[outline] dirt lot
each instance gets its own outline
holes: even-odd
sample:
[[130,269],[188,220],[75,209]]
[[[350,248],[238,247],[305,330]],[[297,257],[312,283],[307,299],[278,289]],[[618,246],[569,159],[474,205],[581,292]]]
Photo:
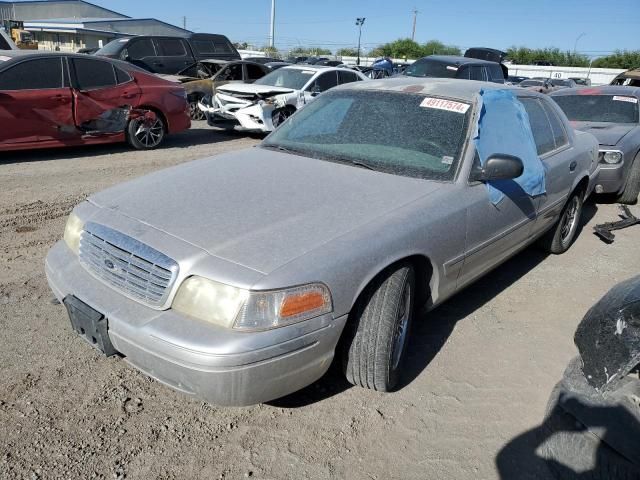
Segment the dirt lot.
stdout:
[[531,248],[416,323],[405,387],[396,393],[385,395],[348,386],[335,371],[303,391],[267,405],[244,408],[221,408],[188,399],[132,369],[121,359],[102,357],[72,333],[64,308],[52,303],[42,266],[47,249],[61,236],[68,211],[90,193],[124,180],[188,160],[253,145],[258,140],[220,134],[198,124],[189,133],[171,138],[166,148],[150,153],[131,152],[124,145],[5,155],[0,160],[0,478],[40,478],[217,479],[221,478],[298,479],[426,479],[549,478],[530,441],[515,442],[505,460],[495,463],[499,451],[514,438],[541,423],[548,395],[575,351],[572,334],[583,313],[614,284],[640,271],[640,226],[618,232],[614,245],[605,245],[590,232],[592,224],[616,219],[615,205],[589,205],[585,213],[588,222],[574,247],[566,255],[547,257]]

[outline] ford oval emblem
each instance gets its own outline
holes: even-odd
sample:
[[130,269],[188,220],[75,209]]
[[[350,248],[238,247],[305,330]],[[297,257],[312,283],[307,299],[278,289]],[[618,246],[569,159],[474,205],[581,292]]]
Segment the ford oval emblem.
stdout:
[[104,265],[105,265],[107,269],[111,270],[115,270],[115,265],[111,260],[107,259],[104,260]]

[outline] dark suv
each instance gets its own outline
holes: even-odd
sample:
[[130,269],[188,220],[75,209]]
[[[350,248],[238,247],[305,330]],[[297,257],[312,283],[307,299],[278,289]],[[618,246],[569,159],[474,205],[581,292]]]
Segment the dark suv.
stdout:
[[125,60],[153,73],[170,74],[176,74],[197,61],[206,59],[231,60],[240,60],[240,55],[225,35],[195,33],[184,37],[156,36],[139,36],[131,38],[121,38],[112,41],[96,52],[95,55]]
[[501,65],[495,62],[466,57],[439,55],[432,55],[420,59],[413,63],[406,69],[404,74],[408,76],[421,77],[453,78],[486,81],[498,83],[504,83],[505,79]]

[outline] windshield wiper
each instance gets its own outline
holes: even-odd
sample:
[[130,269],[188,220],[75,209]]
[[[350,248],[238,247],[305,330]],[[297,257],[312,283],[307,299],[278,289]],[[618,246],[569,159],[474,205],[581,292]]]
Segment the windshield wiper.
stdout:
[[281,145],[275,144],[262,144],[261,147],[264,148],[271,149],[287,153],[296,154],[300,154],[301,152]]
[[367,169],[373,171],[379,172],[383,171],[369,164],[355,160],[345,160],[343,161],[347,162],[352,165],[362,168]]

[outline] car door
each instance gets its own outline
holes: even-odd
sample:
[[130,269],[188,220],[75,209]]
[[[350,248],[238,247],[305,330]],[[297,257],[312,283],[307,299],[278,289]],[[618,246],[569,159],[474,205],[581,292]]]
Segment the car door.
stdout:
[[134,38],[127,43],[124,55],[125,60],[148,71],[154,72],[156,67],[155,64],[158,60],[158,54],[153,42],[150,38]]
[[[524,245],[529,240],[536,217],[537,200],[529,196],[521,189],[516,189],[506,196],[496,205],[490,201],[486,183],[469,181],[465,200],[470,204],[467,210],[467,244],[464,263],[459,283],[460,286],[471,282],[507,258]],[[474,169],[479,167],[480,161],[477,152],[474,161]]]
[[72,112],[72,94],[69,83],[65,58],[52,56],[25,60],[11,66],[0,73],[0,144],[8,144],[54,140],[62,140],[74,137],[79,133],[75,130]]
[[[121,116],[123,112],[131,107],[135,108],[139,103],[141,91],[131,75],[108,61],[90,58],[74,58],[71,60],[72,66],[72,78],[74,102],[74,118],[77,127],[84,131],[90,131],[94,133],[113,133],[124,130],[128,116]],[[120,128],[114,126],[116,121],[125,122]]]
[[158,56],[152,63],[155,72],[166,74],[175,74],[195,62],[195,60],[186,41],[179,38],[159,38],[154,40]]
[[545,181],[546,193],[538,199],[538,217],[534,229],[534,234],[547,229],[557,220],[570,192],[576,173],[577,163],[574,159],[574,151],[562,121],[552,105],[547,103],[552,101],[546,98],[537,98],[524,96],[520,99],[530,119],[531,124],[537,127],[533,131],[538,153],[546,169]]

